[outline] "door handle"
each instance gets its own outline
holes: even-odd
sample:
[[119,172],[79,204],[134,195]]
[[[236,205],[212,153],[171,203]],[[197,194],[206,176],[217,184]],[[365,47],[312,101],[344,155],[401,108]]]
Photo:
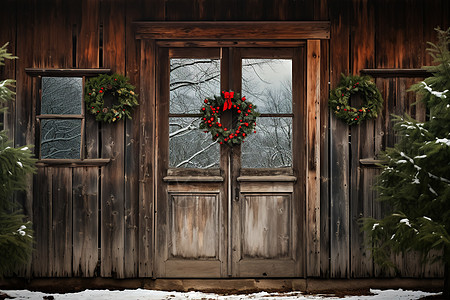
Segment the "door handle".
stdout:
[[238,202],[240,198],[240,194],[239,196],[240,191],[238,187],[235,187],[235,201]]

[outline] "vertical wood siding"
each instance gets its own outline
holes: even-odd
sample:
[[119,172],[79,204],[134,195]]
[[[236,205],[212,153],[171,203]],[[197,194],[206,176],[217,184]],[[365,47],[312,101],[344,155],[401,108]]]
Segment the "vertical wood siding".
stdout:
[[[360,165],[360,159],[376,158],[380,151],[396,142],[390,115],[408,113],[422,121],[427,116],[423,105],[411,105],[417,100],[415,95],[406,91],[410,85],[422,78],[375,78],[385,100],[383,111],[378,119],[349,127],[329,114],[327,103],[329,89],[335,87],[342,73],[357,73],[364,68],[418,68],[431,62],[431,58],[425,53],[426,41],[436,41],[435,27],[447,28],[449,24],[450,4],[447,0],[409,0],[401,1],[379,0],[319,1],[193,0],[118,0],[46,1],[4,0],[0,14],[0,44],[10,43],[8,49],[20,58],[0,68],[0,78],[15,78],[17,82],[17,96],[2,119],[15,145],[35,144],[36,129],[35,120],[39,80],[24,73],[24,68],[94,68],[105,67],[129,77],[138,90],[140,103],[131,120],[112,125],[98,124],[90,114],[86,115],[85,158],[111,158],[111,162],[105,167],[41,167],[33,178],[31,191],[18,197],[34,224],[36,247],[31,265],[19,274],[26,276],[45,277],[96,276],[125,278],[154,276],[154,239],[154,144],[155,54],[155,43],[135,39],[133,21],[294,21],[331,20],[331,40],[307,42],[307,55],[316,55],[315,59],[307,60],[309,69],[320,68],[320,74],[308,73],[311,77],[306,86],[309,101],[305,108],[311,118],[317,116],[316,122],[308,123],[306,134],[309,161],[304,162],[305,173],[300,176],[305,182],[308,199],[302,206],[305,250],[299,257],[306,262],[306,276],[338,278],[382,276],[442,277],[442,269],[435,265],[424,267],[415,262],[417,254],[394,257],[399,267],[399,274],[383,271],[374,265],[364,242],[366,237],[359,229],[358,218],[365,216],[382,216],[386,209],[376,200],[376,194],[371,187],[380,169]],[[141,72],[149,76],[140,77]]]

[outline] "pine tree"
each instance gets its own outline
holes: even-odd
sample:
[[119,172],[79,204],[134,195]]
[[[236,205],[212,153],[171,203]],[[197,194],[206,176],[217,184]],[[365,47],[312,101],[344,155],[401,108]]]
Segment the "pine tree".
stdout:
[[[13,148],[4,129],[0,133],[0,278],[17,268],[20,264],[24,264],[29,260],[32,249],[32,227],[30,222],[25,222],[25,216],[20,212],[18,204],[12,199],[15,192],[27,189],[27,175],[35,171],[34,165],[35,161],[32,157],[32,153],[27,146]],[[15,95],[14,91],[15,85],[15,80],[7,79],[0,82],[0,113],[4,112],[8,103],[14,99]],[[13,59],[17,58],[7,52],[7,43],[0,48],[0,67],[4,65],[5,59]]]
[[427,50],[433,58],[436,65],[425,67],[433,75],[412,86],[409,90],[420,94],[429,112],[428,120],[422,123],[406,115],[402,117],[396,116],[394,128],[401,139],[393,148],[388,148],[384,154],[385,164],[376,184],[379,194],[379,200],[386,202],[392,211],[382,219],[378,220],[372,218],[364,220],[364,230],[369,233],[373,247],[373,256],[376,262],[384,266],[393,266],[389,259],[391,253],[402,253],[413,250],[421,252],[424,262],[429,259],[430,250],[438,250],[435,259],[445,265],[445,283],[444,296],[450,296],[449,274],[450,268],[450,85],[450,54],[449,50],[450,28],[445,31],[437,29],[439,40],[438,44],[428,43],[431,47]]

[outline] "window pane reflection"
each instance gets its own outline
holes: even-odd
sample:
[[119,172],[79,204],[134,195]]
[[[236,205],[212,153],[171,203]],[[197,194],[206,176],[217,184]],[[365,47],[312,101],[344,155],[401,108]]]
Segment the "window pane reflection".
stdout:
[[170,113],[199,113],[199,109],[203,103],[204,98],[211,96],[220,94],[220,59],[188,59],[182,58],[180,59],[170,59]]
[[219,146],[217,142],[213,142],[209,133],[205,133],[198,128],[199,126],[200,118],[169,118],[169,167],[174,168],[198,168],[202,169],[211,168],[217,168],[219,165]]
[[242,96],[246,96],[246,98],[257,106],[260,113],[292,113],[292,60],[288,59],[242,59]]
[[288,167],[292,166],[292,118],[288,117],[260,117],[257,122],[256,133],[251,134],[244,142],[242,145],[242,168],[273,168]]

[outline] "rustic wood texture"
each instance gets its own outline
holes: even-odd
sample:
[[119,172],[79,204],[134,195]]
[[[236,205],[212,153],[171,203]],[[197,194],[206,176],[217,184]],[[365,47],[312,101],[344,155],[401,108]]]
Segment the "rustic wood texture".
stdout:
[[73,169],[73,256],[73,276],[80,277],[94,277],[98,259],[98,234],[99,236],[98,194],[97,186],[98,178],[98,168],[92,168],[87,167],[83,168],[77,168]]
[[[289,192],[294,194],[292,207],[298,214],[299,230],[292,233],[299,244],[296,271],[285,271],[284,276],[298,275],[340,278],[398,275],[391,271],[385,272],[374,266],[359,229],[358,219],[362,216],[382,216],[387,209],[376,201],[376,194],[371,188],[380,169],[360,162],[376,161],[380,152],[398,140],[392,129],[391,114],[407,113],[422,121],[427,117],[423,104],[411,105],[418,100],[416,95],[406,91],[411,84],[427,76],[420,68],[433,60],[425,53],[426,41],[436,42],[435,27],[447,28],[450,23],[450,2],[445,0],[405,1],[376,0],[326,1],[186,0],[124,1],[81,0],[16,1],[5,0],[0,11],[0,44],[10,41],[9,50],[20,58],[0,68],[0,77],[17,79],[16,100],[2,119],[15,145],[35,144],[39,127],[35,116],[39,114],[39,76],[25,69],[54,69],[53,74],[69,76],[65,69],[85,69],[88,76],[103,68],[126,75],[138,89],[140,105],[133,113],[133,119],[115,124],[98,124],[90,114],[86,115],[84,151],[87,161],[55,165],[48,162],[41,162],[28,192],[17,197],[34,224],[36,243],[31,267],[19,274],[38,277],[99,276],[126,278],[155,276],[153,263],[158,242],[154,238],[154,230],[155,202],[161,194],[159,184],[165,184],[180,193],[188,187],[154,180],[164,177],[157,166],[166,162],[156,160],[155,149],[160,146],[155,133],[161,134],[156,116],[156,87],[160,73],[154,70],[158,64],[155,41],[140,39],[155,36],[163,40],[157,47],[225,47],[221,55],[226,56],[230,48],[275,47],[301,48],[306,43],[307,54],[296,50],[293,68],[306,68],[305,76],[294,78],[294,92],[308,100],[293,107],[308,116],[306,120],[293,119],[297,132],[295,150],[299,158],[293,174],[270,173],[257,175],[293,175],[298,179]],[[361,73],[373,75],[385,101],[382,114],[375,120],[350,128],[330,114],[327,106],[328,90],[337,84],[341,73]],[[395,257],[401,277],[441,277],[443,269],[438,265],[420,266],[415,254]],[[238,182],[249,193],[266,192],[281,193],[286,190],[286,182]],[[220,270],[209,274],[213,277],[232,275],[231,261],[236,259],[231,244],[219,249]],[[227,173],[222,169],[223,183],[212,182],[223,199],[236,198],[236,190],[227,191]],[[219,219],[225,224],[232,212],[222,200]],[[223,89],[239,89],[238,78],[225,79]],[[236,186],[238,176],[251,174],[233,169],[230,179]],[[191,275],[200,277],[211,265],[205,264]],[[232,234],[226,225],[220,235],[223,240]],[[318,62],[309,59],[311,49],[319,53]],[[255,22],[254,30],[244,36],[250,21]],[[199,188],[203,183],[188,182],[189,189]],[[264,40],[251,39],[270,29]],[[175,270],[178,263],[167,264],[168,270]],[[205,24],[215,26],[211,31],[203,30]],[[163,204],[157,215],[167,213]],[[299,39],[322,38],[320,42]],[[259,268],[250,262],[245,268]],[[222,157],[222,165],[226,166],[228,158]],[[253,276],[243,271],[239,276]],[[312,102],[313,98],[321,99],[319,103]],[[313,73],[314,65],[321,71]],[[236,64],[236,59],[226,63]]]
[[320,40],[309,40],[307,44],[307,68],[306,72],[307,82],[307,95],[306,99],[307,103],[307,151],[306,155],[307,159],[307,171],[306,208],[307,212],[306,221],[307,230],[306,231],[307,237],[306,241],[307,263],[307,276],[319,277],[320,273],[320,222],[320,151],[320,126],[321,122],[320,113],[320,93],[321,85],[320,71],[321,53]]
[[140,135],[139,178],[139,238],[139,276],[144,277],[152,276],[153,268],[154,250],[156,246],[154,239],[154,230],[153,221],[156,214],[154,192],[155,173],[156,165],[154,160],[156,144],[154,141],[155,136],[154,132],[155,120],[155,75],[156,51],[154,42],[143,41],[141,44],[140,60],[141,71],[150,76],[142,76],[140,79],[140,109],[145,112],[140,119],[139,126]]
[[169,254],[170,258],[194,259],[219,259],[219,244],[220,244],[218,232],[219,228],[219,215],[220,199],[219,195],[197,194],[171,194],[169,197],[169,229]]
[[[133,255],[133,251],[125,252],[125,225],[124,188],[124,176],[125,122],[121,122],[106,124],[101,124],[102,147],[101,149],[103,158],[111,158],[113,161],[102,169],[101,180],[101,192],[102,198],[101,213],[101,251],[102,255],[101,260],[101,276],[123,278],[125,277],[125,261],[132,263],[138,263],[128,261],[128,256]],[[125,74],[125,22],[117,22],[116,16],[122,14],[125,9],[125,3],[118,1],[101,2],[100,18],[103,24],[103,58],[105,67],[113,67],[113,71],[120,74]]]
[[[350,274],[350,257],[349,240],[350,236],[349,211],[349,146],[348,142],[349,130],[348,126],[331,114],[330,153],[330,197],[330,276],[333,278],[347,278]],[[348,74],[350,70],[349,54],[350,18],[350,2],[335,1],[329,1],[330,16],[334,21],[331,27],[331,34],[333,38],[330,42],[330,54],[331,88],[334,88],[338,83],[342,73]]]
[[134,24],[137,27],[136,34],[138,38],[155,39],[200,39],[212,39],[229,40],[242,39],[243,35],[248,39],[261,39],[261,35],[264,35],[266,39],[306,39],[310,38],[323,39],[328,39],[330,35],[330,26],[329,22],[323,21],[309,22],[233,22],[204,22],[200,23],[190,22],[138,22]]
[[329,157],[329,130],[330,128],[328,102],[323,99],[328,99],[329,91],[330,76],[329,69],[329,40],[321,41],[321,63],[320,61],[321,68],[320,72],[321,76],[320,91],[320,157],[320,277],[329,277],[329,257],[330,245],[329,241],[330,237],[330,220],[329,216],[330,206],[330,200],[329,171],[330,162]]
[[[374,179],[374,169],[361,168],[360,163],[360,158],[374,158],[375,155],[373,147],[374,135],[374,121],[370,120],[358,126],[351,126],[350,165],[350,230],[351,237],[350,241],[351,261],[350,272],[352,277],[370,277],[373,272],[373,264],[370,251],[368,250],[370,243],[367,239],[367,235],[361,232],[361,218],[372,216],[373,193],[371,189]],[[362,68],[373,67],[375,63],[374,51],[370,51],[375,48],[375,17],[373,13],[375,6],[373,2],[357,0],[353,2],[351,13],[353,18],[351,44],[354,45],[352,65],[352,74],[358,74]],[[353,104],[355,107],[361,99],[354,97]]]

